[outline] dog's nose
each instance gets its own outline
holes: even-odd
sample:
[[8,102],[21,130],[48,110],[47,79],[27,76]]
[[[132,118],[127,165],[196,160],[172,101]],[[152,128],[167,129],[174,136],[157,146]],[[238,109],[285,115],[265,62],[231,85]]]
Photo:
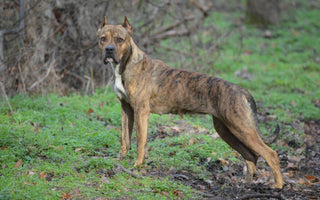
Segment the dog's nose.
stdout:
[[105,50],[107,54],[112,54],[114,51],[115,50],[113,46],[109,46],[105,47]]

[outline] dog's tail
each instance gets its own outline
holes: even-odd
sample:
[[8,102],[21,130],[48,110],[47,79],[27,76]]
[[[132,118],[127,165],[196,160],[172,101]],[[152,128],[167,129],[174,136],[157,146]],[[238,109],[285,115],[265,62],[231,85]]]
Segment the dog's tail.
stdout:
[[278,123],[276,127],[276,128],[272,136],[267,137],[267,138],[262,135],[261,132],[259,132],[260,136],[264,142],[268,145],[269,145],[275,142],[279,138],[280,132],[280,127]]

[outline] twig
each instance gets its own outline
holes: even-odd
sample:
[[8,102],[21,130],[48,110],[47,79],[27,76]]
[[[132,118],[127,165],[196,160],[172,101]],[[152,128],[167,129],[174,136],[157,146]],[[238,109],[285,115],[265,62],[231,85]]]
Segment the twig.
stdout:
[[193,54],[185,52],[184,51],[172,48],[163,46],[159,44],[155,44],[153,45],[159,48],[164,49],[164,50],[174,52],[179,54],[183,54],[184,56],[191,57],[193,56]]
[[280,200],[284,200],[284,198],[279,194],[247,194],[249,195],[245,195],[236,199],[240,200],[244,200],[254,198],[275,198]]
[[0,84],[2,92],[4,96],[9,107],[11,113],[13,113],[13,110],[11,106],[7,95],[5,91],[5,88],[2,82],[0,80]]
[[87,80],[86,88],[85,93],[88,94],[91,81],[91,80],[90,76],[84,75],[84,78],[88,79]]
[[183,19],[179,21],[173,23],[163,28],[161,28],[161,29],[154,32],[151,37],[156,37],[158,35],[168,31],[175,28],[176,27],[184,23],[186,21],[195,19],[194,18],[194,16],[188,16]]
[[91,83],[92,95],[94,92],[95,86],[94,82],[93,69],[94,68],[90,67],[90,71]]
[[199,191],[195,190],[194,192],[204,197],[216,197],[216,195],[211,194]]
[[206,5],[205,4],[203,0],[198,1],[200,2],[192,0],[191,3],[192,4],[202,12],[204,17],[207,17],[209,15],[209,11],[212,7],[212,3],[210,3]]
[[22,71],[20,64],[19,62],[18,65],[18,66],[20,77],[22,81],[23,92],[25,93],[26,92],[26,88],[24,79]]
[[55,52],[57,51],[54,51],[50,60],[51,61],[47,61],[50,62],[49,67],[45,76],[40,79],[31,85],[28,89],[30,90],[32,89],[37,85],[42,82],[47,78],[55,64],[55,59],[54,61],[55,57]]
[[141,178],[141,176],[132,172],[131,171],[127,169],[123,166],[118,163],[115,163],[115,165],[121,169],[123,171],[136,178]]
[[183,29],[179,30],[172,30],[168,31],[155,35],[151,36],[151,39],[157,40],[155,41],[161,40],[172,37],[182,36],[186,36],[190,34],[190,31],[186,29]]

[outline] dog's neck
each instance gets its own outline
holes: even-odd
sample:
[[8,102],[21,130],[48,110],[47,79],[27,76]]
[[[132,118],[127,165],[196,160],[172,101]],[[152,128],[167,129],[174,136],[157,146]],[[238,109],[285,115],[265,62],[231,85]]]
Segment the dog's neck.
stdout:
[[123,84],[122,78],[122,74],[128,66],[134,66],[145,58],[145,53],[138,48],[131,38],[131,48],[128,53],[126,54],[131,56],[125,56],[123,60],[119,63],[114,66],[112,62],[110,64],[113,70],[115,77],[115,81],[114,88],[115,92],[118,97],[119,98],[124,100],[129,103],[128,96]]
[[139,48],[135,43],[131,37],[130,39],[132,54],[130,60],[131,64],[136,64],[141,61],[144,57],[145,53],[141,50]]
[[126,67],[131,66],[133,66],[140,62],[144,57],[145,53],[141,50],[138,47],[134,42],[132,38],[130,38],[131,47],[130,50],[127,51],[126,54],[121,60],[115,67],[118,67],[119,69],[119,74],[122,74],[126,68]]

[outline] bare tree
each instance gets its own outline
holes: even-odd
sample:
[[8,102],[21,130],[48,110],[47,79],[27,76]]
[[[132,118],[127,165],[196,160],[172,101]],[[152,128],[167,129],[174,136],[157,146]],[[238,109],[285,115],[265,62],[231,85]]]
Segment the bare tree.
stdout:
[[[163,51],[167,61],[180,59],[176,67],[198,67],[197,63],[208,56],[218,55],[216,42],[220,36],[215,32],[214,24],[208,27],[202,27],[203,20],[210,14],[213,2],[206,0],[192,0],[188,1],[180,0],[173,1],[169,0],[154,1],[148,0],[140,0],[130,1],[120,0],[116,1],[102,0],[91,1],[83,0],[70,0],[66,1],[50,0],[30,0],[23,5],[18,2],[22,0],[6,0],[0,2],[0,30],[13,30],[15,34],[0,34],[0,43],[0,80],[3,84],[8,96],[18,93],[24,93],[28,94],[39,93],[43,94],[54,91],[61,94],[80,90],[86,93],[91,93],[97,88],[113,82],[112,70],[102,62],[102,56],[97,44],[96,30],[104,16],[108,16],[108,24],[120,24],[124,16],[128,17],[134,28],[134,39],[143,50],[149,54],[156,53],[159,58]],[[189,50],[161,45],[161,41],[169,38],[176,43],[190,43],[190,46],[199,46],[207,49],[205,54],[200,55],[193,47]],[[213,40],[204,44],[197,36],[198,32],[211,32]],[[24,10],[24,15],[19,18],[19,9]],[[23,22],[24,26],[20,26],[19,22]],[[191,62],[185,58],[190,58]],[[212,66],[211,62],[208,66]]]

